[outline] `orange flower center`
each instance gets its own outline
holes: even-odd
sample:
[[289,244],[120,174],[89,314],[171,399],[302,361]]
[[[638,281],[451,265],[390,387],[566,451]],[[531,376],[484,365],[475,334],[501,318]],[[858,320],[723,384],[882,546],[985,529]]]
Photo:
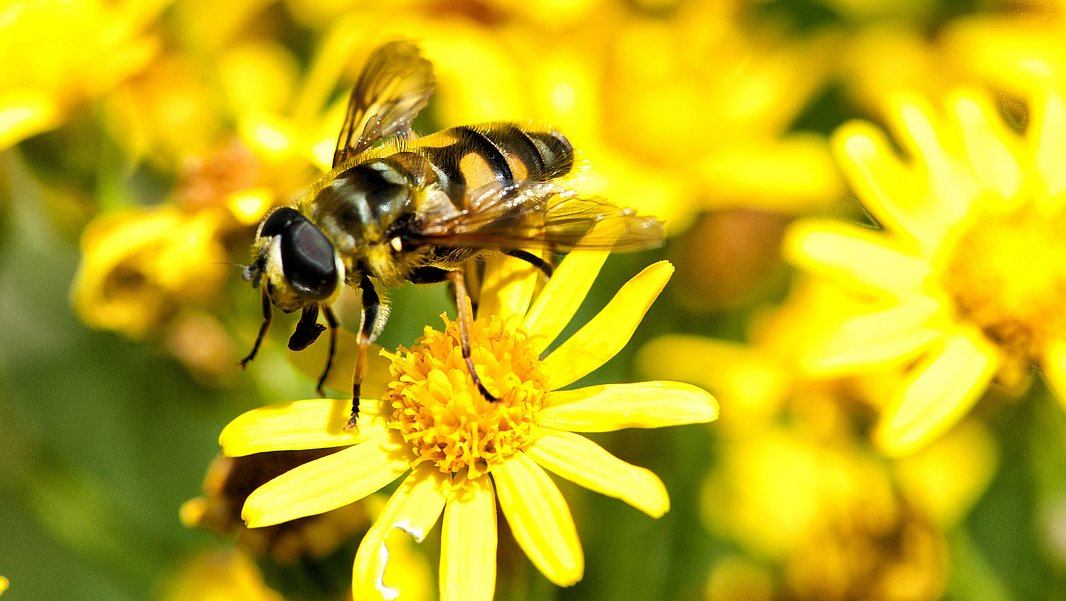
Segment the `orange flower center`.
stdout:
[[393,379],[387,397],[393,409],[389,425],[400,432],[415,456],[414,465],[431,460],[443,473],[458,474],[463,471],[468,479],[478,477],[534,441],[538,434],[540,410],[548,403],[549,383],[540,369],[540,361],[524,333],[493,316],[487,320],[475,320],[470,335],[472,358],[478,375],[484,385],[499,400],[489,401],[477,390],[462,355],[458,322],[444,318],[446,326],[444,333],[427,327],[422,338],[410,349],[401,348],[390,356]]
[[1038,358],[1052,339],[1066,336],[1066,310],[1062,307],[1066,294],[1066,213],[1048,217],[1028,208],[1011,214],[987,216],[979,220],[959,239],[944,273],[944,286],[953,297],[960,317],[978,325],[989,339],[998,344],[1014,358],[1029,361]]

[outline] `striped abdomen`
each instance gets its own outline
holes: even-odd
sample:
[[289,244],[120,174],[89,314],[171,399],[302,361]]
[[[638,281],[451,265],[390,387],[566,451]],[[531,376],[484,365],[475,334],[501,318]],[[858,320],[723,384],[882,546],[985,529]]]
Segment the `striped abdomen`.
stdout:
[[491,123],[451,128],[422,138],[414,142],[415,151],[427,158],[433,167],[442,189],[453,199],[461,199],[468,190],[474,190],[494,182],[504,184],[526,180],[547,181],[569,174],[574,165],[573,147],[562,134],[552,131],[529,131],[511,123]]

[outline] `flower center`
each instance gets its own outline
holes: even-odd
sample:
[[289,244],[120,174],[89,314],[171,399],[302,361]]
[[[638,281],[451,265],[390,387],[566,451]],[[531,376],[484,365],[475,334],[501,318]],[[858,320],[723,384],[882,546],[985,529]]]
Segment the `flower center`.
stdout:
[[1062,301],[1066,296],[1066,214],[1047,216],[1029,208],[1007,215],[988,216],[978,221],[960,238],[944,273],[944,286],[954,298],[960,316],[979,326],[987,337],[1015,358],[1029,361],[1039,358],[1046,345],[1054,338],[1066,336],[1066,315]]
[[530,345],[526,333],[493,316],[487,320],[475,320],[470,333],[471,355],[477,374],[485,386],[499,400],[489,401],[477,390],[462,355],[458,322],[445,318],[445,332],[426,327],[422,338],[410,349],[402,348],[390,355],[393,379],[387,397],[393,409],[389,425],[400,432],[415,456],[414,464],[432,460],[443,473],[457,474],[463,471],[468,479],[482,475],[535,440],[539,426],[538,411],[547,405],[549,390],[548,380],[540,369],[540,360]]

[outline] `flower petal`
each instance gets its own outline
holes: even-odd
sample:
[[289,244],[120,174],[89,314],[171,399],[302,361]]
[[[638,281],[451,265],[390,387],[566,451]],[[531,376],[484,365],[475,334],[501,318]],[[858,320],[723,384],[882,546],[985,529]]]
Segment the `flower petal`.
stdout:
[[400,446],[391,441],[388,437],[382,436],[315,460],[286,472],[261,486],[248,496],[241,515],[249,527],[262,527],[321,513],[355,502],[387,485],[410,468],[409,462]]
[[1049,91],[1046,95],[1033,103],[1031,115],[1032,121],[1028,131],[1033,138],[1031,144],[1034,149],[1036,168],[1041,177],[1033,178],[1045,188],[1037,196],[1037,200],[1052,205],[1045,207],[1049,213],[1059,210],[1066,187],[1066,170],[1062,169],[1062,157],[1066,155],[1066,103],[1058,93]]
[[983,189],[992,191],[1002,200],[1021,199],[1018,194],[1024,178],[1018,158],[1018,137],[1007,129],[986,95],[967,91],[956,93],[950,102],[959,126],[966,152],[974,174]]
[[472,491],[463,491],[448,500],[444,513],[441,543],[440,586],[441,600],[468,601],[491,601],[494,593],[496,576],[497,530],[496,503],[491,480],[481,476],[468,482],[476,488]]
[[413,537],[416,542],[421,542],[440,516],[445,504],[443,475],[431,465],[425,464],[411,473],[398,487],[360,543],[354,560],[352,589],[354,598],[362,599],[380,595],[386,599],[397,599],[402,590],[385,584],[384,578],[389,556],[386,539],[394,529],[400,529]]
[[802,366],[808,373],[818,376],[837,376],[899,363],[915,357],[944,335],[941,304],[931,297],[913,296],[889,308],[843,316],[837,326],[827,331],[823,337],[812,342],[802,358]]
[[709,422],[717,419],[719,412],[718,403],[709,393],[695,386],[683,383],[666,381],[651,381],[637,383],[600,385],[565,391],[554,391],[551,395],[551,405],[540,412],[542,425],[559,430],[586,432],[600,432],[631,428],[651,428]]
[[547,431],[524,452],[543,467],[569,480],[590,490],[619,499],[655,518],[661,517],[669,508],[669,497],[663,482],[651,471],[622,461],[592,441],[580,435],[562,431]]
[[865,291],[869,290],[897,294],[920,290],[932,270],[927,260],[901,251],[886,233],[840,222],[815,219],[797,221],[789,228],[783,246],[783,253],[791,262],[808,270],[825,275],[850,287]]
[[870,123],[859,121],[844,123],[833,135],[831,140],[835,156],[856,194],[878,222],[895,235],[909,236],[922,249],[935,249],[946,226],[939,221],[936,200],[928,190],[928,183],[900,160],[884,132]]
[[493,258],[486,263],[479,299],[478,315],[494,315],[504,318],[524,315],[529,305],[535,288],[542,275],[541,271],[526,261],[505,255]]
[[979,331],[959,328],[944,339],[942,346],[914,368],[883,413],[874,435],[886,453],[899,456],[914,450],[946,431],[965,415],[987,388],[991,379],[1002,362],[999,350],[983,337]]
[[525,317],[524,328],[533,338],[534,350],[540,353],[548,347],[571,320],[590,289],[609,253],[605,251],[588,251],[580,250],[569,253],[556,268],[553,274],[533,303]]
[[517,453],[504,463],[494,466],[491,473],[498,495],[499,503],[516,540],[535,566],[551,581],[560,586],[568,586],[577,582],[583,576],[584,558],[571,513],[563,496],[546,472],[524,453]]
[[552,388],[563,387],[588,374],[614,356],[627,342],[648,309],[657,297],[675,270],[669,262],[661,261],[649,266],[625,284],[602,310],[578,331],[543,360],[542,367],[549,375]]
[[384,434],[385,424],[380,417],[369,415],[361,415],[358,431],[352,432],[344,429],[349,417],[351,402],[345,399],[312,399],[277,404],[248,411],[231,421],[220,433],[219,442],[225,455],[235,457],[269,451],[314,449],[353,445]]
[[905,150],[918,161],[917,168],[927,177],[929,193],[937,213],[929,215],[935,224],[946,228],[960,221],[969,211],[974,200],[981,193],[970,166],[964,164],[956,155],[958,141],[952,138],[950,131],[928,103],[917,96],[901,95],[892,99],[888,117],[894,124],[893,128]]

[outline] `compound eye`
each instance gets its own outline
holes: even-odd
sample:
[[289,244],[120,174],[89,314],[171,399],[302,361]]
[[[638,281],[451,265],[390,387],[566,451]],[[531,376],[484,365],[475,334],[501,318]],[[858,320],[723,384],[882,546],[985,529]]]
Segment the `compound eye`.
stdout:
[[303,296],[313,300],[323,300],[332,295],[336,288],[338,276],[333,246],[323,233],[301,215],[297,214],[298,218],[286,223],[280,237],[280,251],[283,272],[290,285]]
[[271,237],[279,235],[286,230],[289,225],[295,221],[307,221],[299,212],[292,208],[284,207],[276,210],[270,213],[260,227],[259,237]]

